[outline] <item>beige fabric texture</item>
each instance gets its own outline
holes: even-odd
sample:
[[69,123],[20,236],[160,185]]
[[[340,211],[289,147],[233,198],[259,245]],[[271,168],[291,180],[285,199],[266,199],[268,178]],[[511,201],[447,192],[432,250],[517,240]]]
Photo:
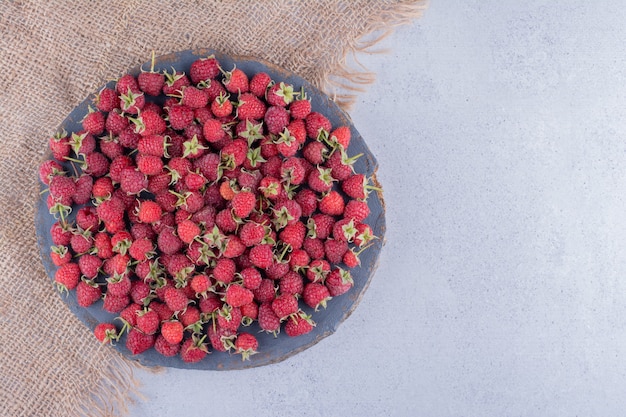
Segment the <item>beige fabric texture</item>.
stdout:
[[48,139],[73,108],[107,81],[119,77],[129,68],[148,60],[153,49],[157,55],[181,50],[205,47],[236,55],[256,56],[295,72],[348,105],[360,89],[373,81],[373,76],[349,57],[366,50],[395,26],[408,23],[420,15],[425,6],[424,0],[287,1],[159,1],[29,1],[9,0],[2,3],[0,18],[0,64],[4,75],[0,102],[0,257],[0,416],[95,416],[126,415],[126,406],[140,391],[132,375],[134,364],[106,346],[101,346],[82,323],[70,313],[47,277],[40,260],[34,223],[36,202],[39,197],[38,166],[46,149]]

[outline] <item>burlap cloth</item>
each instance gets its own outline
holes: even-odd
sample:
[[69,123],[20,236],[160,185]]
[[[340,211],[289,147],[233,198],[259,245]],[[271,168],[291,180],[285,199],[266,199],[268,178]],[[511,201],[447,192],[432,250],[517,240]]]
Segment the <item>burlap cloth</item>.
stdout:
[[0,60],[2,79],[0,102],[0,268],[0,416],[125,415],[127,402],[139,391],[131,373],[134,365],[109,348],[101,346],[84,326],[71,314],[54,290],[40,262],[34,225],[35,207],[39,190],[37,167],[43,156],[48,138],[72,108],[106,81],[117,78],[127,69],[148,59],[153,49],[157,55],[184,49],[208,47],[230,54],[258,56],[295,72],[348,104],[358,89],[372,81],[373,77],[349,57],[372,46],[380,36],[418,16],[425,6],[424,0],[402,1],[243,1],[89,1],[3,1],[0,13]]

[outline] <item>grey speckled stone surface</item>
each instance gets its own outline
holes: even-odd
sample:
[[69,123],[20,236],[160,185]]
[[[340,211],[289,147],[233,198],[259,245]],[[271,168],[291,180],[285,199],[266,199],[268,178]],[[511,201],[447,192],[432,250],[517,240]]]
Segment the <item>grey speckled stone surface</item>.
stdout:
[[245,371],[215,372],[169,370],[160,374],[139,373],[149,400],[132,407],[132,416],[216,415],[297,416],[620,416],[626,408],[626,228],[626,11],[620,1],[450,1],[433,1],[423,19],[400,29],[383,43],[391,53],[361,58],[379,77],[350,115],[380,163],[379,178],[384,187],[387,207],[387,241],[377,273],[358,308],[334,335],[283,363]]

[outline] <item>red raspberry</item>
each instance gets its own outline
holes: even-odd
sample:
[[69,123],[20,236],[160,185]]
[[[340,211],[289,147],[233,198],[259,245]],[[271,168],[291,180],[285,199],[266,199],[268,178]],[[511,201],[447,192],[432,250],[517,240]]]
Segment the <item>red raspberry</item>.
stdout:
[[273,261],[273,255],[272,246],[268,244],[264,244],[262,245],[255,246],[250,249],[249,258],[251,263],[258,268],[263,269],[267,268],[272,265]]
[[346,205],[343,214],[345,218],[354,220],[355,222],[360,223],[369,216],[370,210],[366,202],[357,200],[350,200]]
[[175,233],[173,227],[165,227],[159,234],[157,240],[157,244],[158,248],[162,253],[170,255],[180,251],[184,244]]
[[139,114],[145,105],[145,95],[137,89],[134,91],[129,89],[125,92],[120,94],[120,108],[126,113],[130,114],[135,115]]
[[42,183],[49,185],[51,178],[57,175],[60,175],[63,171],[63,167],[57,162],[53,160],[47,160],[40,164],[39,169],[39,177]]
[[161,321],[169,320],[173,317],[174,313],[165,303],[157,302],[159,301],[152,300],[150,304],[150,308],[157,312]]
[[97,256],[102,259],[107,259],[113,256],[112,246],[110,240],[110,238],[108,234],[104,232],[100,232],[95,235],[94,240],[94,247],[96,251]]
[[90,134],[95,135],[99,135],[103,133],[105,128],[105,117],[103,113],[99,111],[93,111],[88,113],[82,121],[82,126],[84,130]]
[[126,168],[121,171],[120,186],[121,190],[128,194],[138,194],[142,191],[146,189],[148,185],[148,179],[144,173],[134,168]]
[[71,290],[75,288],[78,284],[80,280],[80,269],[77,263],[71,262],[60,266],[55,273],[54,280],[60,290]]
[[190,85],[190,81],[188,77],[184,73],[180,72],[174,72],[171,74],[165,71],[165,84],[163,87],[163,93],[169,96],[178,94],[182,88]]
[[94,136],[84,131],[72,134],[70,141],[70,144],[75,154],[79,154],[86,155],[92,152],[96,149],[96,141]]
[[304,164],[302,158],[290,157],[285,159],[282,163],[281,168],[281,178],[288,183],[293,185],[297,185],[301,184],[305,181],[306,177],[306,172]]
[[[129,295],[132,285],[127,273],[122,273],[121,275],[117,274],[107,278],[107,294],[119,297]],[[110,259],[106,262],[109,263]]]
[[50,195],[52,196],[55,201],[59,201],[63,199],[69,199],[70,202],[72,197],[76,191],[76,185],[73,178],[60,175],[58,175],[51,178],[49,188]]
[[194,109],[201,108],[207,106],[209,99],[207,94],[205,91],[192,86],[185,86],[181,91],[182,96],[181,100],[181,104],[190,108]]
[[376,238],[370,226],[366,224],[360,223],[356,225],[357,233],[354,240],[355,245],[362,247],[368,245],[372,240]]
[[156,336],[150,335],[145,334],[138,330],[133,328],[128,332],[126,339],[126,348],[134,355],[140,354],[154,346]]
[[128,125],[123,131],[119,133],[118,138],[120,144],[124,147],[130,149],[136,149],[141,136],[135,132],[134,127]]
[[178,223],[177,228],[177,233],[179,237],[183,242],[188,244],[195,240],[194,239],[198,238],[201,232],[200,228],[197,224],[190,220],[183,220],[182,222]]
[[169,343],[162,334],[156,336],[154,347],[156,351],[165,357],[173,357],[179,354],[181,345],[178,343]]
[[151,335],[156,333],[159,328],[160,322],[159,315],[154,311],[150,309],[147,310],[139,311],[137,315],[136,328],[143,333],[147,335]]
[[218,180],[219,170],[221,160],[219,155],[214,153],[207,153],[201,157],[194,160],[194,167],[200,171],[207,181],[214,181]]
[[367,178],[362,174],[354,174],[347,178],[341,182],[341,187],[344,192],[351,198],[364,200],[367,196],[369,187],[367,183]]
[[146,238],[142,238],[133,241],[128,251],[129,255],[134,259],[138,261],[142,261],[148,259],[153,255],[154,251],[154,244],[152,240]]
[[327,260],[321,259],[315,259],[310,263],[306,273],[307,279],[313,282],[323,282],[326,278],[326,276],[330,273],[331,269],[330,265]]
[[68,263],[72,260],[72,255],[66,246],[52,246],[50,252],[50,256],[52,261],[54,265],[59,266]]
[[53,244],[59,246],[65,246],[69,245],[71,240],[72,234],[70,230],[66,227],[62,226],[59,222],[55,222],[50,229],[50,233],[52,240]]
[[141,201],[138,210],[138,217],[140,222],[147,223],[153,223],[157,221],[161,218],[162,213],[162,209],[158,204],[154,202],[149,200],[144,200],[146,201]]
[[237,109],[236,116],[241,120],[262,120],[266,112],[266,105],[257,97],[253,94],[249,93],[244,93],[239,95],[239,99],[236,105]]
[[109,136],[100,139],[100,149],[103,154],[110,160],[112,160],[123,154],[124,150],[118,140],[116,136]]
[[245,288],[239,285],[235,284],[231,284],[227,288],[225,296],[225,302],[234,308],[240,307],[253,301],[254,296],[251,290]]
[[54,158],[62,162],[71,152],[71,148],[69,139],[65,134],[57,134],[50,138],[48,144]]
[[116,86],[116,90],[118,94],[122,94],[128,91],[138,91],[139,89],[138,84],[136,79],[133,75],[129,74],[125,74],[117,80]]
[[331,132],[329,136],[329,140],[331,144],[340,145],[344,150],[348,149],[349,144],[351,139],[351,132],[349,126],[340,126]]
[[229,350],[231,346],[232,342],[236,335],[236,333],[229,329],[225,329],[217,325],[209,326],[207,333],[212,346],[216,351],[225,352]]
[[345,206],[344,198],[336,190],[332,190],[321,199],[319,203],[319,209],[323,214],[327,214],[333,216],[338,216],[343,214]]
[[248,360],[250,356],[257,353],[258,345],[258,341],[256,337],[249,333],[242,332],[238,334],[234,345],[235,353],[242,355],[242,360]]
[[249,83],[247,75],[241,70],[237,68],[233,68],[233,70],[225,73],[223,84],[227,91],[231,93],[245,93],[249,91]]
[[326,309],[326,304],[331,298],[328,288],[324,285],[318,282],[311,282],[304,285],[303,296],[303,300],[306,305],[316,310],[317,311],[320,306]]
[[253,290],[257,289],[261,283],[262,279],[261,273],[257,269],[253,267],[247,267],[240,272],[243,282],[243,287]]
[[84,232],[76,231],[72,237],[70,243],[72,250],[77,254],[82,254],[88,252],[91,248],[93,243],[93,239],[90,232]]
[[132,282],[130,293],[130,296],[134,304],[143,305],[146,301],[147,297],[149,297],[151,292],[151,287],[145,282],[140,280],[136,280]]
[[272,106],[267,109],[263,119],[267,128],[268,132],[272,134],[278,134],[282,132],[289,123],[289,115],[284,107],[276,106]]
[[[151,176],[156,175],[162,172],[163,168],[163,163],[161,157],[151,155],[139,154],[137,157],[137,167],[140,172],[146,175]],[[146,184],[146,188],[147,188],[149,184]]]
[[224,146],[221,151],[221,157],[225,168],[231,169],[235,169],[243,164],[247,157],[248,149],[249,149],[246,141],[242,139],[236,139],[231,141]]
[[93,177],[87,174],[83,174],[75,180],[76,189],[75,193],[72,195],[72,199],[75,204],[80,205],[85,204],[90,201],[92,195],[93,183]]
[[165,77],[162,73],[154,72],[152,68],[150,72],[141,72],[137,78],[138,88],[146,94],[152,96],[156,96],[160,95],[165,82]]
[[107,114],[105,123],[105,127],[108,132],[113,135],[119,135],[125,130],[129,127],[130,122],[122,113],[120,109],[115,109]]
[[326,258],[331,264],[337,264],[341,262],[344,254],[348,250],[348,246],[347,242],[333,239],[329,239],[325,241],[324,246]]
[[302,216],[307,217],[311,216],[317,209],[318,202],[317,201],[318,196],[315,192],[310,189],[304,188],[298,192],[295,196],[295,201],[299,204],[301,208]]
[[258,319],[258,304],[254,301],[251,302],[240,307],[242,315],[242,323],[247,326]]
[[194,119],[194,111],[195,110],[185,105],[177,104],[168,108],[168,118],[171,128],[175,130],[183,130],[192,124]]
[[320,113],[316,112],[311,112],[306,116],[305,121],[307,136],[313,139],[317,139],[321,129],[327,132],[331,130],[332,126],[329,120],[325,116]]
[[306,226],[302,222],[298,221],[291,224],[286,225],[284,229],[279,233],[279,239],[286,244],[290,245],[293,250],[301,248],[305,237],[307,232]]
[[324,247],[322,239],[306,237],[303,243],[303,248],[307,253],[311,259],[320,259],[325,256]]
[[276,289],[274,285],[274,281],[270,279],[266,278],[261,280],[261,282],[256,289],[252,290],[254,295],[255,300],[259,303],[264,303],[273,301],[276,295]]
[[311,102],[307,99],[300,99],[292,102],[289,107],[290,114],[293,119],[304,119],[308,116],[311,111]]
[[285,326],[285,332],[288,336],[293,337],[300,336],[308,333],[312,331],[314,326],[314,323],[309,316],[302,312],[301,312],[291,317],[287,322]]
[[168,287],[164,293],[164,300],[167,305],[171,310],[175,312],[184,310],[186,308],[189,301],[184,292],[180,289],[172,287]]
[[192,83],[196,84],[202,81],[205,81],[216,78],[220,72],[219,63],[214,56],[208,56],[210,57],[198,59],[192,63],[189,70],[189,76]]
[[304,283],[302,277],[298,272],[294,271],[290,271],[286,274],[280,279],[279,284],[279,290],[281,294],[286,294],[299,295],[303,293]]
[[344,218],[334,223],[332,233],[333,238],[336,240],[350,242],[353,240],[358,230],[355,228],[354,221],[348,218]]
[[227,258],[219,258],[212,272],[215,280],[224,284],[228,284],[233,281],[236,270],[236,266],[235,262],[231,259]]
[[116,91],[112,89],[108,88],[104,88],[95,96],[95,102],[96,108],[101,111],[106,112],[111,112],[117,107],[118,103],[118,99]]
[[169,344],[177,344],[181,342],[183,338],[183,332],[184,330],[183,325],[180,321],[174,320],[166,321],[161,324],[161,334]]
[[76,288],[76,292],[77,302],[79,306],[84,307],[88,307],[100,300],[102,296],[102,292],[99,285],[90,281],[85,280],[81,280],[78,284]]
[[117,340],[118,336],[116,327],[111,323],[99,323],[94,330],[94,335],[100,342],[104,344],[109,343],[113,340]]
[[299,119],[294,119],[288,124],[287,128],[290,133],[295,139],[299,147],[305,144],[307,138],[305,122]]
[[291,269],[297,271],[301,271],[305,269],[308,265],[311,260],[307,252],[303,249],[297,249],[293,250],[289,258],[289,265]]
[[218,312],[217,317],[217,321],[218,327],[235,333],[238,329],[241,323],[243,317],[240,309],[238,308],[232,307],[226,304]]
[[322,164],[325,160],[328,153],[328,149],[324,143],[317,141],[310,141],[303,149],[303,155],[306,160],[315,165]]
[[117,296],[107,293],[104,297],[103,309],[110,313],[119,313],[127,307],[130,301],[129,297],[127,295]]
[[353,166],[354,162],[362,155],[360,154],[354,157],[348,157],[346,153],[342,150],[338,151],[335,151],[328,159],[325,164],[326,167],[331,169],[331,173],[334,178],[339,181],[343,181],[350,177],[354,173]]
[[259,327],[264,331],[272,333],[277,333],[280,329],[280,320],[274,312],[269,302],[264,302],[259,306],[258,319]]
[[239,230],[239,237],[244,245],[251,247],[260,244],[265,236],[265,228],[261,225],[255,222],[248,222],[243,225]]
[[265,270],[267,278],[274,280],[278,280],[283,277],[289,272],[290,268],[288,262],[273,262],[271,266]]
[[228,116],[232,113],[233,109],[233,104],[229,99],[229,95],[221,94],[211,102],[210,108],[215,117],[219,118]]
[[201,189],[205,185],[207,181],[205,177],[201,174],[196,172],[190,172],[184,177],[184,182],[187,189],[193,191],[197,191]]
[[249,87],[249,92],[260,98],[264,98],[271,81],[271,77],[267,73],[263,72],[259,72],[254,74],[250,80]]
[[81,272],[86,278],[91,279],[95,278],[98,275],[100,267],[102,266],[102,260],[98,257],[94,255],[90,254],[85,254],[80,256],[78,260],[78,264]]
[[234,215],[240,218],[247,218],[254,208],[256,203],[256,199],[255,195],[251,192],[247,191],[242,191],[234,195],[231,203],[232,205]]
[[209,101],[212,101],[220,95],[222,94],[226,94],[227,92],[224,86],[220,81],[216,79],[212,79],[205,88],[205,90],[209,98]]
[[330,295],[334,297],[343,294],[351,289],[354,283],[349,271],[344,270],[340,268],[334,268],[326,278],[325,284],[329,291]]

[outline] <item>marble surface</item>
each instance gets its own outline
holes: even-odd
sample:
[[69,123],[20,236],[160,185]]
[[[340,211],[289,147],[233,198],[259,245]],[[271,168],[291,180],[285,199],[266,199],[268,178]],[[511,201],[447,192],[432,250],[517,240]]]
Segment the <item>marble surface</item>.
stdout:
[[387,241],[376,276],[355,312],[335,333],[312,348],[278,364],[249,370],[228,372],[166,370],[159,374],[138,372],[147,399],[131,406],[131,416],[431,416],[617,416],[626,408],[626,226],[626,59],[626,9],[620,1],[520,1],[433,0],[423,18],[399,29],[381,44],[391,52],[359,57],[379,78],[359,99],[350,116],[380,162],[379,178],[384,187],[387,210]]

